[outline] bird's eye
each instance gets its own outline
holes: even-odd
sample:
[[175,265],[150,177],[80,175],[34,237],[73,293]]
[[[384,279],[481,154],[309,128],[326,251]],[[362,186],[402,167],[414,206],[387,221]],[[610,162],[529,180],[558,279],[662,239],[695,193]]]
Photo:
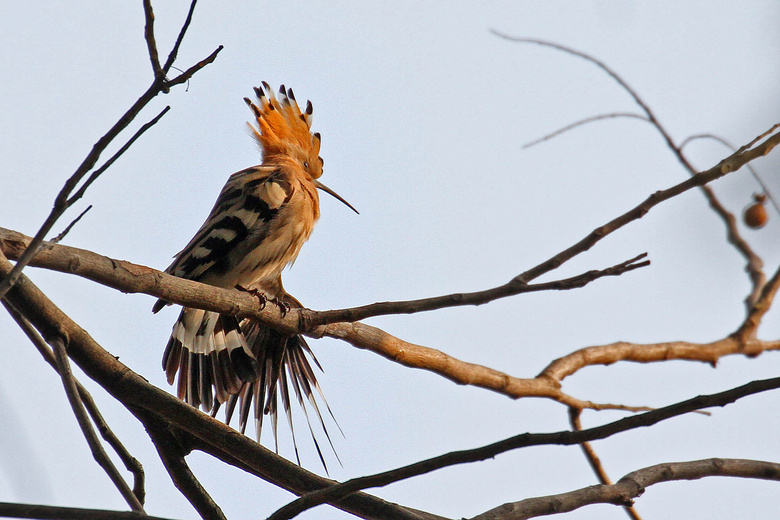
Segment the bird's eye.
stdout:
[[304,161],[303,164],[304,168],[308,169],[309,167],[309,163],[306,161]]

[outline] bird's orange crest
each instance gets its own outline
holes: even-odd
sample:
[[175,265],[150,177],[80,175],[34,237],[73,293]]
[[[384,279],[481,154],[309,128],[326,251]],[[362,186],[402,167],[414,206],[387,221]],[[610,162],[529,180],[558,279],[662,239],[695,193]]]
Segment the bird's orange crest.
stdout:
[[243,99],[253,112],[257,122],[257,128],[249,124],[255,139],[259,144],[265,161],[273,160],[274,156],[287,156],[299,161],[315,180],[322,174],[322,160],[319,156],[321,139],[319,133],[312,133],[310,129],[312,121],[313,108],[311,102],[307,101],[305,112],[302,112],[291,89],[287,89],[282,84],[279,89],[280,98],[276,97],[268,83],[262,82],[263,87],[255,87],[258,105],[247,98]]

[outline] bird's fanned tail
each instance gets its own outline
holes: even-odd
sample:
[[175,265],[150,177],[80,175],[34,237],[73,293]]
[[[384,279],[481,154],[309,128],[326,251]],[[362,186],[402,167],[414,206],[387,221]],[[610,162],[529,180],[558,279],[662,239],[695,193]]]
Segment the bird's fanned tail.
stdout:
[[[226,404],[226,423],[230,422],[237,408],[240,432],[245,432],[252,410],[258,440],[261,433],[265,416],[270,418],[276,448],[278,452],[278,420],[280,408],[287,417],[297,461],[300,462],[292,415],[292,400],[293,396],[304,413],[313,443],[323,466],[327,470],[327,464],[315,431],[321,428],[335,457],[340,462],[322,412],[322,405],[337,428],[341,431],[318,383],[312,362],[321,372],[322,368],[302,335],[286,336],[249,318],[241,322],[241,329],[254,356],[260,364],[258,380],[245,383],[240,391],[228,397]],[[285,302],[292,307],[301,307],[300,303],[289,295],[285,295]],[[319,427],[313,424],[309,412],[309,406],[316,416]]]

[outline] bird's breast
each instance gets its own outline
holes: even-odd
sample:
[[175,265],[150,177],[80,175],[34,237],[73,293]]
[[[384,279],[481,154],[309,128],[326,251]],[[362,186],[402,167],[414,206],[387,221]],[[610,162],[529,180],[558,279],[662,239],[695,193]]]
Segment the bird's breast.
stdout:
[[239,264],[237,271],[241,279],[237,283],[243,286],[277,277],[286,266],[294,262],[304,243],[310,237],[319,214],[317,191],[312,192],[299,182],[291,185],[292,192],[287,203],[282,206],[264,230],[257,230],[263,234],[259,246],[249,251]]

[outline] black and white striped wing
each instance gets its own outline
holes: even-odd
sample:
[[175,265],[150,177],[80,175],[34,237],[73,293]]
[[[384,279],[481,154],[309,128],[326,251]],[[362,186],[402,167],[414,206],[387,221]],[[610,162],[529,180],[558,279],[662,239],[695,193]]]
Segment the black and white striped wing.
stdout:
[[279,168],[264,166],[258,166],[235,173],[231,176],[222,190],[207,220],[186,247],[178,254],[167,272],[180,277],[231,288],[230,279],[235,276],[231,271],[246,253],[260,246],[267,233],[270,222],[289,198],[291,193],[290,182]]

